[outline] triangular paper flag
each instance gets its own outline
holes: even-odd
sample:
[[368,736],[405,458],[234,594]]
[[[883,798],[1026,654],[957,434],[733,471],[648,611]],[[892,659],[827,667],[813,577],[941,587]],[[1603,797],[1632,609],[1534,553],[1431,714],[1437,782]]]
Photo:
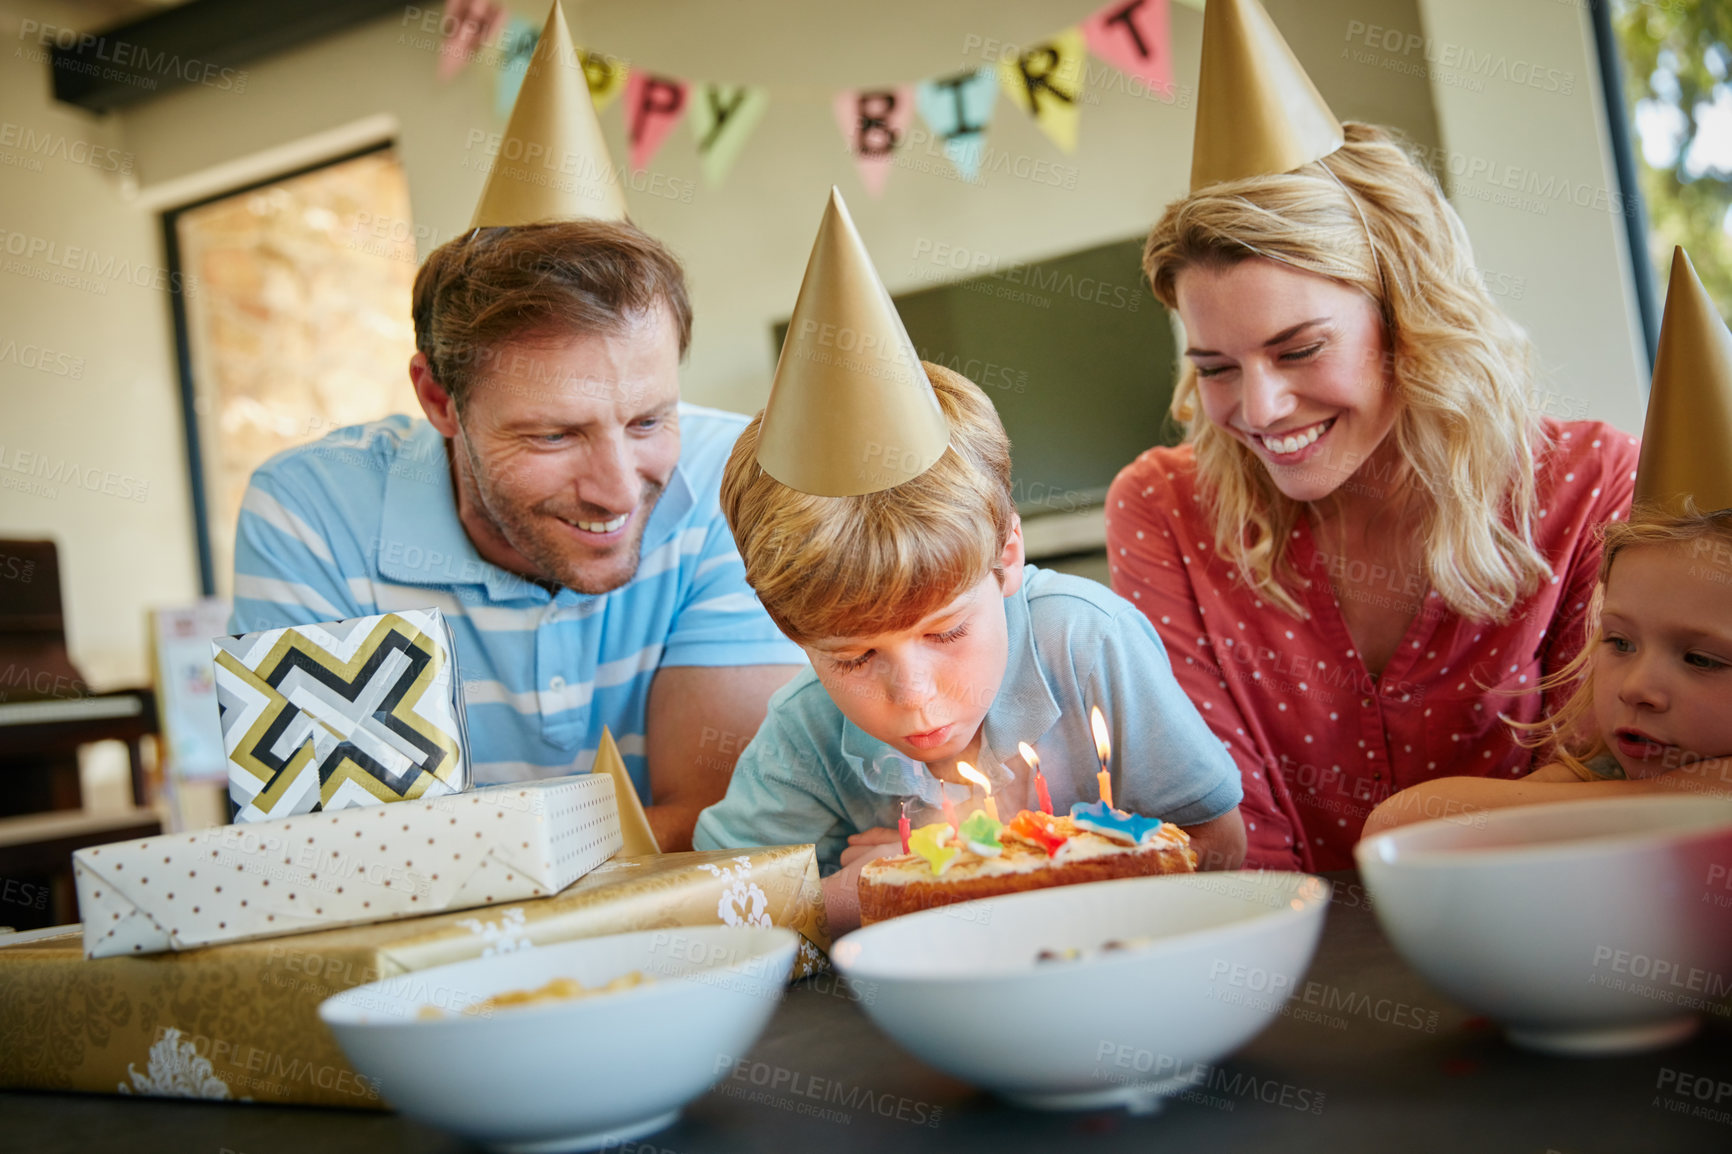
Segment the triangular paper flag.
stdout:
[[880,196],[891,167],[895,150],[902,144],[915,109],[915,97],[912,85],[893,88],[849,90],[839,93],[835,99],[834,109],[838,125],[847,143],[863,184],[873,197]]
[[618,220],[626,218],[625,201],[599,127],[560,5],[555,2],[533,51],[520,91],[470,227],[514,226],[553,220],[603,219]]
[[1675,249],[1646,415],[1634,499],[1655,502],[1675,511],[1687,495],[1703,513],[1732,507],[1732,336],[1681,247]]
[[1087,47],[1081,29],[1073,27],[1018,54],[1007,54],[999,61],[999,80],[1008,97],[1026,112],[1030,113],[1044,133],[1067,153],[1076,149]]
[[1214,183],[1265,174],[1289,172],[1335,151],[1344,143],[1344,132],[1258,0],[1210,0],[1205,11],[1191,182],[1191,192]]
[[630,147],[630,163],[633,171],[644,171],[667,137],[687,110],[689,85],[679,79],[652,75],[634,68],[627,77],[624,98],[624,110]]
[[1169,0],[1112,0],[1083,23],[1082,31],[1089,50],[1096,56],[1122,71],[1143,81],[1152,92],[1172,93],[1172,82]]
[[578,56],[585,74],[594,108],[598,113],[604,110],[624,91],[630,70],[624,61],[603,53],[589,51],[579,48]]
[[510,16],[500,40],[500,61],[495,79],[495,114],[502,120],[508,120],[515,105],[532,56],[540,36],[540,30],[532,21],[516,16]]
[[921,115],[934,135],[942,142],[945,154],[965,180],[972,182],[977,179],[984,149],[984,134],[992,119],[998,88],[996,69],[988,65],[978,70],[922,83],[917,88],[916,101]]
[[613,780],[623,843],[620,853],[625,856],[661,853],[642,805],[610,730],[605,725],[591,772],[606,774]]
[[702,169],[707,185],[718,186],[761,119],[769,102],[768,90],[754,87],[705,83],[693,87],[690,92],[692,106],[690,117]]
[[837,190],[833,188],[792,314],[759,433],[758,462],[771,477],[796,490],[824,496],[848,496],[889,489],[925,472],[948,446],[949,428],[926,373]]
[[507,20],[503,6],[495,0],[481,0],[468,6],[461,16],[455,16],[448,10],[440,19],[442,39],[436,73],[440,82],[448,82],[459,74],[483,49],[499,43],[498,37]]

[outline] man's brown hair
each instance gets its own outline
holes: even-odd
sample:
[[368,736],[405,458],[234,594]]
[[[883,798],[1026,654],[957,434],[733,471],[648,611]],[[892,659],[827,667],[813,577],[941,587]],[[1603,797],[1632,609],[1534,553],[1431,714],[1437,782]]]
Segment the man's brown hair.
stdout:
[[414,283],[412,312],[417,348],[426,357],[434,378],[459,405],[506,345],[513,342],[619,331],[663,305],[674,320],[682,359],[691,343],[691,308],[681,264],[665,246],[630,222],[586,220],[473,230],[437,248],[422,265]]

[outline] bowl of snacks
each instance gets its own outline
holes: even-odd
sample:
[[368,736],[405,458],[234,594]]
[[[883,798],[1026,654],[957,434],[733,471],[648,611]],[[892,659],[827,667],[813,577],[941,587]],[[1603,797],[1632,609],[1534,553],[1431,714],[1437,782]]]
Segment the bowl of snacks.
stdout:
[[1732,887],[1726,886],[1732,858],[1732,797],[1656,796],[1585,800],[1517,807],[1419,823],[1367,838],[1356,847],[1356,857],[1383,932],[1412,967],[1455,1001],[1501,1024],[1511,1041],[1528,1048],[1566,1054],[1624,1053],[1673,1044],[1696,1031],[1700,1011],[1732,992]]
[[1053,1110],[1122,1106],[1143,1114],[1209,1075],[1209,1066],[1270,1025],[1301,981],[1317,945],[1330,892],[1329,882],[1300,873],[1238,872],[1140,877],[1041,889],[936,908],[877,923],[845,936],[833,947],[832,962],[850,980],[874,992],[862,1005],[878,1026],[924,1062],[1020,1104]]
[[706,1091],[762,1032],[782,995],[794,962],[796,934],[780,928],[714,926],[671,928],[542,946],[408,973],[351,989],[324,1001],[319,1011],[358,1073],[377,1081],[382,1097],[408,1117],[500,1149],[522,1151],[587,1150],[649,1134],[674,1122],[684,1104]]

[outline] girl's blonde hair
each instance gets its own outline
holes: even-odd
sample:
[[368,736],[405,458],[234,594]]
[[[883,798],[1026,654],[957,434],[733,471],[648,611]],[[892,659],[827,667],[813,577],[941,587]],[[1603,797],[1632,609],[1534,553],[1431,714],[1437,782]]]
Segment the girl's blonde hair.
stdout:
[[1540,688],[1547,692],[1574,687],[1573,692],[1555,712],[1535,723],[1508,722],[1518,732],[1517,741],[1530,748],[1547,747],[1546,757],[1564,764],[1583,777],[1590,776],[1585,764],[1607,753],[1610,748],[1594,717],[1593,659],[1604,637],[1601,622],[1607,580],[1617,554],[1633,546],[1655,544],[1684,544],[1716,538],[1732,544],[1732,508],[1703,514],[1687,499],[1681,511],[1647,503],[1637,504],[1628,522],[1610,522],[1600,528],[1603,549],[1596,588],[1588,606],[1586,637],[1582,650],[1568,664],[1542,682]]
[[767,474],[756,461],[762,412],[753,418],[734,445],[722,479],[720,501],[744,563],[747,578],[774,623],[797,644],[846,637],[868,637],[907,629],[939,610],[992,571],[1003,577],[999,558],[1013,526],[1010,444],[990,399],[970,380],[938,364],[923,365],[950,427],[950,446],[925,473],[887,490],[842,498],[813,495],[788,487]]
[[[1534,354],[1526,334],[1494,305],[1478,273],[1465,230],[1432,177],[1382,128],[1349,122],[1343,148],[1294,172],[1216,183],[1169,206],[1147,240],[1143,265],[1157,299],[1176,310],[1175,280],[1187,267],[1228,265],[1259,256],[1357,288],[1373,300],[1383,320],[1389,352],[1387,379],[1398,406],[1394,436],[1400,462],[1385,484],[1410,487],[1420,504],[1415,527],[1431,586],[1451,609],[1470,620],[1502,621],[1552,573],[1533,541],[1536,460],[1548,445],[1544,427],[1529,404]],[[1214,511],[1216,547],[1252,591],[1299,617],[1294,588],[1306,585],[1286,553],[1302,504],[1282,495],[1254,452],[1210,421],[1201,408],[1195,367],[1183,366],[1170,409],[1194,447],[1201,492]]]

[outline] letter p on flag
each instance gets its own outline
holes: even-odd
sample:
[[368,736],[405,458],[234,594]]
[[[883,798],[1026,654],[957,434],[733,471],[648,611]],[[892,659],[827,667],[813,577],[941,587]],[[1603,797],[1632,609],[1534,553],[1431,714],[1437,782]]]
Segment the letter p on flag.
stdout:
[[625,93],[625,110],[630,150],[630,166],[636,172],[644,171],[669,134],[685,113],[687,104],[688,84],[677,79],[651,75],[633,67],[627,75]]

